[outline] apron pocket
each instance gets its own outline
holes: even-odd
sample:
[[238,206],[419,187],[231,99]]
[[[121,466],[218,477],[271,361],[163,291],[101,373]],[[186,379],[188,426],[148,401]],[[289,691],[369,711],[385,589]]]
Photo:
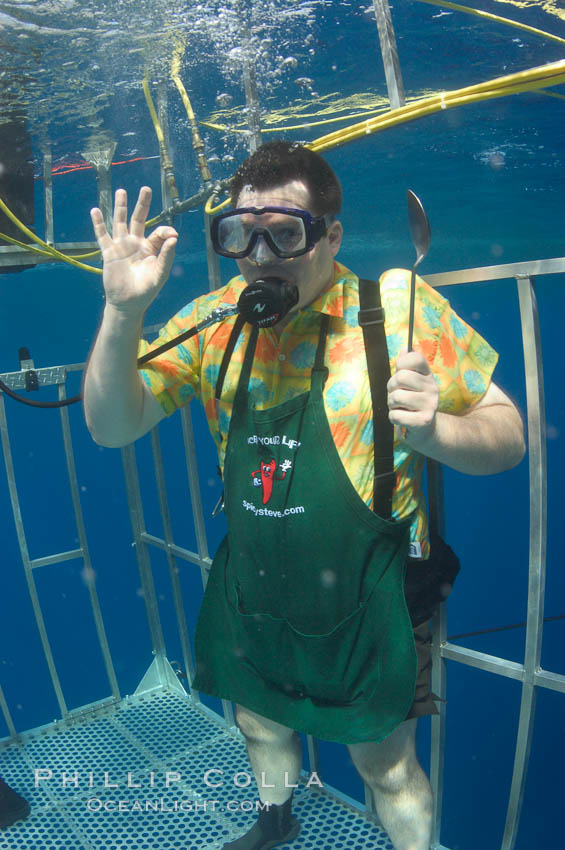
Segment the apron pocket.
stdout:
[[236,599],[229,600],[234,609],[239,659],[272,688],[281,691],[291,699],[310,698],[314,704],[344,706],[363,700],[368,692],[374,691],[381,678],[381,659],[377,650],[382,634],[388,629],[388,610],[375,612],[370,604],[372,594],[359,607],[324,634],[306,634],[296,629],[288,620],[263,613],[249,614],[243,607],[238,587],[234,587]]

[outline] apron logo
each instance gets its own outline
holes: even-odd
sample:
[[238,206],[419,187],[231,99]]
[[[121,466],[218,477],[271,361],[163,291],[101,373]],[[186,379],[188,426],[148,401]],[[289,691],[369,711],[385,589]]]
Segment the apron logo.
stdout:
[[[279,466],[273,458],[268,462],[260,461],[260,468],[251,473],[254,487],[262,487],[263,493],[262,501],[264,505],[268,503],[272,495],[274,480],[280,481],[284,479],[287,471],[291,468],[293,462],[288,459],[284,460]],[[280,475],[274,475],[277,467],[282,474]]]

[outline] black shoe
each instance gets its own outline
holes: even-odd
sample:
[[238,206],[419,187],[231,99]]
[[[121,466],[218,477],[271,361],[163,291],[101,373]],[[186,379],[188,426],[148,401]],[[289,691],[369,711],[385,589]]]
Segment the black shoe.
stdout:
[[224,844],[222,850],[269,850],[293,840],[300,833],[300,822],[291,814],[292,797],[283,804],[278,806],[273,804],[259,812],[257,821],[249,831],[236,841]]
[[27,801],[11,788],[0,778],[0,829],[5,828],[9,826],[18,820],[26,818],[30,812],[30,807]]

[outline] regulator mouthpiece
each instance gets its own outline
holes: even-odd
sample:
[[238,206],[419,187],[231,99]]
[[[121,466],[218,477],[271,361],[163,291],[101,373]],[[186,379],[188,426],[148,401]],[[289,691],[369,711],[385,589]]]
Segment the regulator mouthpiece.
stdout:
[[246,287],[240,296],[238,302],[238,308],[239,312],[247,322],[260,328],[273,326],[281,320],[292,308],[298,301],[299,297],[298,288],[276,277],[265,277]]

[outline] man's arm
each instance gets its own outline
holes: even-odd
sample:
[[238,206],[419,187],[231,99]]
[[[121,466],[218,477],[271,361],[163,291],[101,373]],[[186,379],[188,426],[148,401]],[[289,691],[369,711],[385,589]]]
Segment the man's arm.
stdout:
[[110,447],[119,447],[135,441],[158,423],[166,414],[142,379],[137,368],[137,356],[142,320],[136,321],[113,310],[112,305],[107,305],[99,332],[89,360],[84,385],[84,407],[87,426],[94,440],[99,444]]
[[397,368],[388,385],[389,418],[393,424],[406,428],[406,442],[415,450],[464,473],[477,475],[497,473],[517,465],[525,455],[525,445],[522,420],[514,404],[495,383],[491,383],[480,401],[459,415],[438,412],[439,388],[424,356],[417,352],[405,352],[398,357]]
[[102,445],[114,447],[129,444],[152,428],[165,414],[137,371],[137,351],[145,311],[165,283],[172,264],[177,235],[173,227],[159,227],[146,239],[144,233],[151,197],[151,189],[142,187],[128,230],[127,219],[127,195],[123,189],[116,192],[113,225],[113,237],[109,236],[99,209],[93,209],[91,215],[97,240],[100,246],[104,264],[103,279],[106,301],[103,319],[87,368],[84,384],[84,406],[87,425],[94,440]]

